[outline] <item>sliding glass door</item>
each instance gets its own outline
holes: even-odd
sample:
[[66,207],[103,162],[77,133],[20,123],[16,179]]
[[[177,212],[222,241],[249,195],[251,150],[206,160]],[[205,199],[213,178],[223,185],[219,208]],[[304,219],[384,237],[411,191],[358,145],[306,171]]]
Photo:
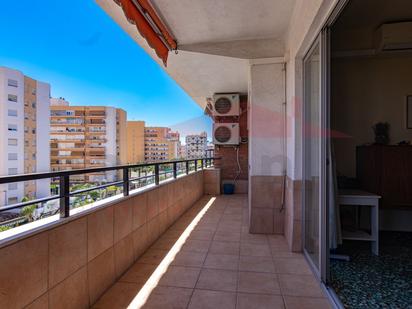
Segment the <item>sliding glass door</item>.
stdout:
[[325,191],[326,183],[326,140],[327,136],[325,128],[326,108],[325,99],[326,79],[324,58],[326,49],[324,48],[326,41],[321,34],[315,41],[304,59],[304,106],[303,129],[303,180],[304,194],[303,198],[304,208],[304,252],[309,261],[320,279],[326,281],[327,260],[326,237],[326,209],[325,205],[326,197]]

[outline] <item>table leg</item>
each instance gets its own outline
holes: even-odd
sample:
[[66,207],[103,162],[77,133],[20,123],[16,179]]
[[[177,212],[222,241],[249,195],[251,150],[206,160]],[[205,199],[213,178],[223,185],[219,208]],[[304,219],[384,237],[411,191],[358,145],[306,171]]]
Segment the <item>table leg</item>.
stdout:
[[378,202],[371,206],[371,232],[373,240],[371,244],[372,248],[372,252],[376,255],[379,255],[379,218],[378,203],[380,202]]

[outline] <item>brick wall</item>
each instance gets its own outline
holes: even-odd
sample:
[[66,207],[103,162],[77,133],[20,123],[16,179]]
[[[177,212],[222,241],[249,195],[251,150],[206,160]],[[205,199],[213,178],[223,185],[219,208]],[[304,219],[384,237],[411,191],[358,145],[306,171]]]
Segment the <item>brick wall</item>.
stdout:
[[[215,146],[215,156],[221,158],[221,160],[216,160],[215,166],[221,169],[221,177],[222,181],[229,180],[233,180],[237,174],[238,168],[236,157],[236,151],[235,147],[231,146]],[[247,108],[248,104],[246,95],[241,95],[240,100],[241,114],[238,120],[234,117],[220,117],[213,120],[217,123],[222,123],[235,122],[239,121],[240,127],[240,134],[241,138],[248,138],[247,112]],[[243,180],[248,180],[248,143],[241,143],[239,151],[239,160],[242,172],[238,179]]]

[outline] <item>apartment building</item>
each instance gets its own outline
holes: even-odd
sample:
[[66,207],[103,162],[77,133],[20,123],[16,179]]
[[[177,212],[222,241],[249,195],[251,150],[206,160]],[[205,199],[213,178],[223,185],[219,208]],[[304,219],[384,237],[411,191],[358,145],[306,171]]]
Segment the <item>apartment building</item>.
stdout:
[[207,132],[203,132],[199,134],[187,135],[185,139],[186,143],[185,149],[186,151],[186,158],[189,159],[204,157],[206,156],[207,151],[208,147],[207,140]]
[[[98,167],[111,166],[119,164],[125,164],[127,160],[126,127],[126,112],[120,108],[101,106],[70,106],[69,102],[61,98],[51,98],[51,135],[50,139],[51,161],[51,167],[53,171],[76,169],[94,167]],[[112,172],[100,173],[81,175],[71,179],[74,182],[93,182],[98,183],[106,181],[114,181],[116,178],[116,173]]]
[[127,121],[127,163],[132,164],[145,161],[145,121]]
[[[50,90],[50,85],[33,79],[16,70],[0,66],[0,175],[10,175],[39,172],[47,172],[50,168],[49,134],[50,128],[49,122]],[[20,202],[23,197],[38,198],[49,195],[50,189],[50,180],[38,180],[21,183],[13,183],[6,185],[0,185],[0,206]]]
[[180,134],[177,132],[173,132],[170,128],[164,127],[145,127],[144,132],[145,142],[144,140],[145,148],[145,161],[147,162],[172,160],[178,158],[178,153],[180,142]]

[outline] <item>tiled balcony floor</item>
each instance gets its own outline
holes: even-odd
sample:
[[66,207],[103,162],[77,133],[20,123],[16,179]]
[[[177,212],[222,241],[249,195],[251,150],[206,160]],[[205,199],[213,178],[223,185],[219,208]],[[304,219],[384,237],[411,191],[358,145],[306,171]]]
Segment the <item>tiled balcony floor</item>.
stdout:
[[234,195],[213,197],[205,196],[174,224],[100,299],[94,306],[94,308],[166,308],[221,308],[228,309],[272,308],[302,309],[309,308],[330,308],[328,303],[302,255],[289,252],[284,236],[266,235],[253,235],[248,233],[247,195]]

